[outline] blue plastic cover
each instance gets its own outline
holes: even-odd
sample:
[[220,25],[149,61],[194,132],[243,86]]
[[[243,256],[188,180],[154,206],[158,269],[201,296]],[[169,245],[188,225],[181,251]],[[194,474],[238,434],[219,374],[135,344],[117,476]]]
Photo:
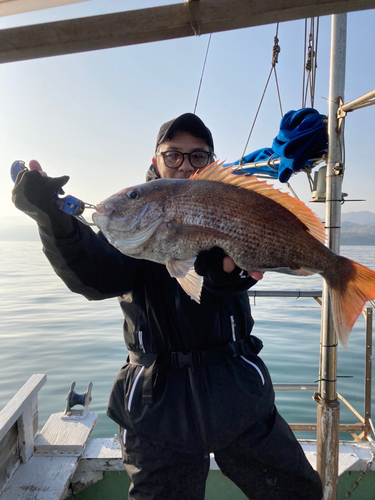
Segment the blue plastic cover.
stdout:
[[[278,166],[250,167],[243,166],[238,173],[248,172],[249,174],[260,173],[265,173],[275,178],[278,178],[280,182],[284,183],[288,181],[293,173],[299,171],[305,166],[311,166],[314,159],[320,158],[327,153],[328,144],[327,121],[327,116],[321,114],[316,110],[312,108],[304,108],[296,111],[292,110],[285,114],[280,123],[280,129],[278,135],[273,139],[272,148],[263,148],[247,155],[242,158],[242,164],[269,160],[270,158],[275,159],[279,158],[280,162]],[[240,159],[232,163],[223,166],[235,165],[239,165]]]

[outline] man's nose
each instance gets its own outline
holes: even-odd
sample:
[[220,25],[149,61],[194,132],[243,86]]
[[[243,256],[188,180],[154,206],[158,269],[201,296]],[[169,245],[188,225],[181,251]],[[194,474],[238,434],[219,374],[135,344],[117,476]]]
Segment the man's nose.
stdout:
[[182,163],[179,168],[180,171],[194,171],[194,167],[191,164],[189,160],[189,156],[188,155],[184,155],[184,158]]

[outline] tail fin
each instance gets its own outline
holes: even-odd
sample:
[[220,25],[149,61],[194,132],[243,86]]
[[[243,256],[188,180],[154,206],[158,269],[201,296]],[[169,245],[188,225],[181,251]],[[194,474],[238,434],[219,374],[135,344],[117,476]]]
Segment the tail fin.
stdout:
[[361,312],[366,302],[375,298],[375,272],[351,260],[352,271],[344,289],[336,287],[330,289],[332,310],[335,327],[340,341],[343,347],[347,350],[349,334],[354,324]]

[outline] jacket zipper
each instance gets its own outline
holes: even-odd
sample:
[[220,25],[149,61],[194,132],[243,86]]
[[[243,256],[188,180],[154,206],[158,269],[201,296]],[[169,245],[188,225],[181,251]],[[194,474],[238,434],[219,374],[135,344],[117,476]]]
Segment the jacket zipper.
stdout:
[[142,366],[141,369],[136,377],[132,386],[131,389],[128,401],[128,411],[130,412],[131,410],[132,402],[135,390],[138,383],[139,379],[145,368],[146,367]]
[[252,366],[258,373],[262,381],[262,384],[265,385],[265,380],[263,375],[259,367],[254,363],[249,360],[243,356],[240,357],[244,360],[244,361]]
[[139,347],[144,353],[145,351],[143,344],[143,332],[141,331],[138,332],[138,337]]
[[[131,410],[132,402],[134,395],[135,390],[138,383],[139,379],[145,368],[143,365],[142,367],[135,379],[131,388],[131,389],[128,401],[128,411],[130,412]],[[139,347],[144,353],[145,351],[143,344],[143,332],[139,330],[138,335],[138,341]]]
[[[244,361],[252,366],[258,373],[261,379],[263,385],[265,385],[265,380],[261,370],[260,369],[256,364],[247,359],[243,356],[241,356],[241,357]],[[232,335],[233,340],[236,341],[235,327],[236,327],[233,316],[231,316],[230,319],[231,319]]]

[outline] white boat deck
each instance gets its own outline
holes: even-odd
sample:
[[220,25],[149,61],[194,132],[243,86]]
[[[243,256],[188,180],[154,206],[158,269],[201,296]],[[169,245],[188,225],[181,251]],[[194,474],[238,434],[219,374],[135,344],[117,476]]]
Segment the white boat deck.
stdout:
[[[97,415],[88,412],[85,417],[68,417],[63,413],[52,414],[42,429],[38,431],[37,393],[46,381],[46,375],[33,375],[23,387],[0,413],[0,500],[59,500],[70,496],[69,487],[72,483],[75,493],[80,491],[102,479],[105,472],[123,471],[120,443],[117,438],[89,438],[97,420]],[[346,441],[339,444],[339,477],[347,471],[363,471],[371,458],[375,449],[370,441]],[[317,443],[313,440],[299,441],[311,465],[316,469],[317,455]],[[210,468],[213,472],[219,469],[212,454]],[[375,472],[375,460],[371,467]]]
[[[80,461],[77,472],[106,471],[122,471],[123,469],[121,458],[121,449],[119,441],[113,438],[103,439],[90,439]],[[362,442],[346,441],[339,444],[339,476],[348,471],[359,471],[363,469],[372,455],[371,451],[375,451],[369,442]],[[313,468],[316,468],[316,450],[317,444],[315,440],[299,441],[304,451],[306,456]],[[211,457],[210,470],[219,470],[212,453]],[[375,472],[375,463],[372,468]]]

